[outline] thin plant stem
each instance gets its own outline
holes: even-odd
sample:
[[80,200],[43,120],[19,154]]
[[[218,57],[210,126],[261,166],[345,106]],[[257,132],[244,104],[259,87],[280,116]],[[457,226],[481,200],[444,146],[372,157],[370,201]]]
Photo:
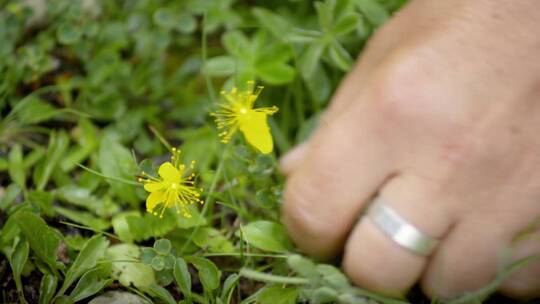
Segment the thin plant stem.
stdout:
[[236,253],[208,253],[202,254],[202,256],[209,257],[216,257],[229,256],[238,257],[245,256],[249,257],[270,258],[274,258],[285,259],[289,256],[285,255],[275,254],[261,254],[253,253],[240,252]]
[[114,239],[119,240],[120,240],[120,238],[113,234],[100,230],[86,226],[73,223],[70,222],[60,221],[61,224],[65,224],[65,225],[74,227],[95,232],[100,233]]
[[[214,197],[213,193],[214,193],[223,170],[224,162],[230,144],[226,144],[226,145],[221,155],[220,160],[208,192],[207,199],[204,204],[204,206],[201,212],[201,217],[205,217],[206,214],[213,204],[214,202]],[[180,250],[180,254],[183,254],[188,245],[190,244],[193,238],[198,231],[200,226],[196,226]]]
[[165,138],[154,126],[150,125],[148,127],[153,134],[157,137],[166,148],[170,151],[172,150],[172,146],[170,144]]
[[295,285],[304,285],[309,283],[308,279],[296,277],[290,277],[274,275],[257,271],[252,269],[242,268],[239,273],[242,276],[253,280],[270,283],[286,284]]
[[107,179],[118,182],[126,184],[135,186],[139,186],[141,184],[134,181],[132,181],[125,179],[105,175],[97,171],[87,167],[81,164],[77,163],[76,165],[85,170],[91,173],[101,177]]
[[[201,46],[201,50],[202,60],[203,67],[206,66],[207,58],[207,34],[206,25],[207,15],[206,11],[203,15],[202,24]],[[209,95],[212,102],[212,103],[216,103],[217,101],[217,97],[214,86],[213,85],[210,77],[207,73],[203,71],[204,77]]]

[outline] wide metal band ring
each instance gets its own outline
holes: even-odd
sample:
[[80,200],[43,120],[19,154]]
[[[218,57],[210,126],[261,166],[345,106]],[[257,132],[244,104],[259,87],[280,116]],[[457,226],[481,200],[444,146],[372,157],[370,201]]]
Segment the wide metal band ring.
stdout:
[[375,226],[396,243],[402,247],[416,254],[423,256],[430,256],[439,243],[438,239],[429,236],[421,231],[413,225],[408,222],[393,209],[383,202],[382,198],[379,196],[371,203],[373,204],[369,207],[368,216]]

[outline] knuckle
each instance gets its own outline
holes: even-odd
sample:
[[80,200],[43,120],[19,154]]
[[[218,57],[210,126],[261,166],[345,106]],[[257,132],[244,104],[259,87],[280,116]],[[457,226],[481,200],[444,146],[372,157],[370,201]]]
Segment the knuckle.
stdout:
[[318,203],[321,196],[320,189],[321,188],[309,181],[297,182],[292,178],[285,189],[284,198],[283,211],[284,222],[294,236],[296,234],[304,236],[318,236],[331,237],[332,231],[328,221],[323,218]]
[[334,219],[340,217],[332,215],[332,209],[331,198],[325,194],[332,193],[327,186],[317,183],[321,179],[305,178],[296,174],[289,178],[284,194],[284,200],[282,208],[282,220],[288,231],[291,238],[299,248],[308,254],[322,260],[326,260],[336,256],[342,249],[343,244],[347,235],[346,227],[340,223],[336,223]]
[[440,155],[442,160],[446,163],[452,164],[456,165],[464,163],[468,160],[471,148],[471,144],[466,141],[467,137],[463,137],[459,136],[459,137],[454,138],[443,141],[440,147]]
[[421,68],[413,53],[400,51],[401,52],[389,56],[387,61],[385,61],[375,73],[371,89],[372,98],[374,99],[380,114],[387,118],[396,119],[402,119],[420,113],[425,107],[423,93],[423,87],[426,85],[419,72]]

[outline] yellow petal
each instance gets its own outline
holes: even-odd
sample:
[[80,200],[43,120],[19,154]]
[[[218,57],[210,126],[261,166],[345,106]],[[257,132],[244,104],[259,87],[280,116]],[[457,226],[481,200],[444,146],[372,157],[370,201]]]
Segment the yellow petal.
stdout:
[[269,127],[267,121],[267,114],[262,112],[258,112],[253,110],[248,113],[240,116],[239,117],[239,124],[240,130],[244,135],[245,139],[254,147],[264,154],[272,153],[273,147],[273,142]]
[[152,181],[144,184],[144,189],[149,192],[159,191],[160,190],[164,188],[164,184],[161,182],[156,182]]
[[148,196],[146,201],[146,205],[147,211],[152,212],[156,206],[160,203],[164,202],[165,196],[165,192],[163,191],[154,191],[156,192],[151,192]]
[[181,176],[179,170],[174,167],[170,162],[165,162],[160,166],[158,170],[158,174],[165,180],[172,180],[176,181],[180,180]]

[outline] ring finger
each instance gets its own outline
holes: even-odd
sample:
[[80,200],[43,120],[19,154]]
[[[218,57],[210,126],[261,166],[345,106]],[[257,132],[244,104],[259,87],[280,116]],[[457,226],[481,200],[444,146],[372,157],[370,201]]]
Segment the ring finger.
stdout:
[[[382,231],[380,226],[374,223],[370,216],[365,216],[360,220],[347,241],[344,259],[344,267],[349,276],[358,285],[379,292],[395,296],[403,295],[406,291],[418,281],[426,265],[427,258],[400,245]],[[430,182],[416,176],[404,174],[393,178],[382,188],[379,194],[386,204],[408,223],[426,235],[432,238],[440,238],[446,233],[450,226],[450,221],[444,210],[438,203],[435,192],[430,186]]]

